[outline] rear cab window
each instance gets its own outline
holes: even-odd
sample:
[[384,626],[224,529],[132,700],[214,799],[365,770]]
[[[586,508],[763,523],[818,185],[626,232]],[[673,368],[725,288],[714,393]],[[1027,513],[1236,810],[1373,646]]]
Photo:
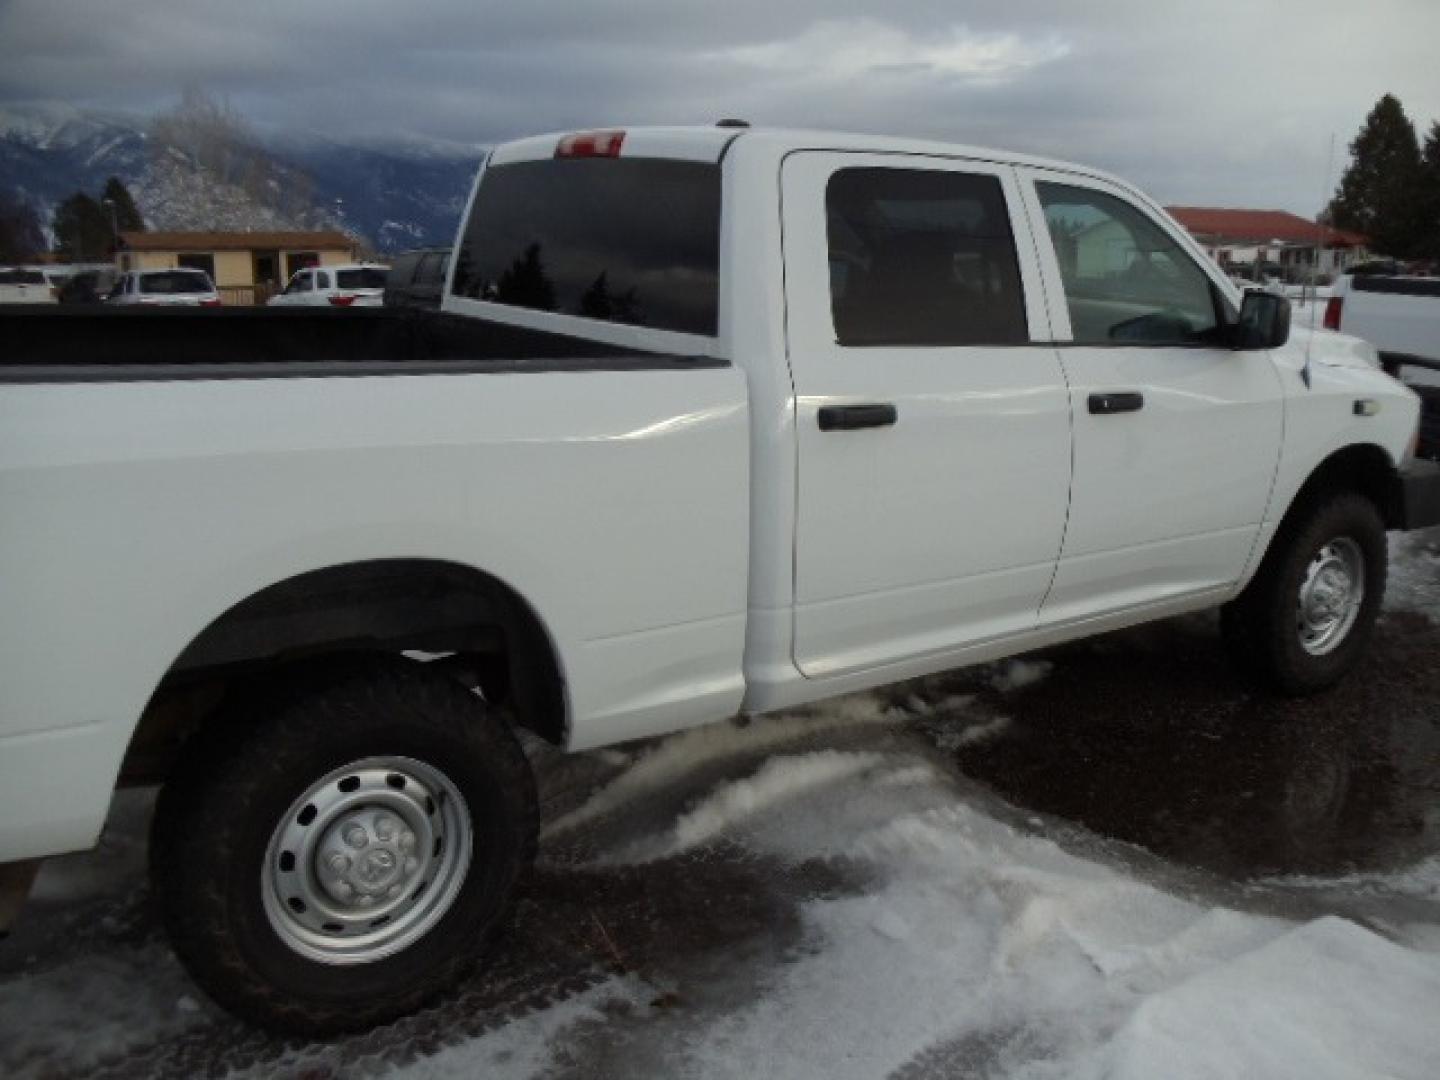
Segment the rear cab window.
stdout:
[[559,157],[489,165],[484,171],[456,258],[452,296],[618,324],[713,337],[718,332],[721,199],[721,175],[718,163],[675,158]]
[[381,267],[365,267],[363,268],[337,270],[335,274],[338,289],[384,289],[389,271]]
[[198,293],[214,291],[209,279],[203,272],[182,270],[149,273],[139,276],[139,291],[143,293],[169,295]]

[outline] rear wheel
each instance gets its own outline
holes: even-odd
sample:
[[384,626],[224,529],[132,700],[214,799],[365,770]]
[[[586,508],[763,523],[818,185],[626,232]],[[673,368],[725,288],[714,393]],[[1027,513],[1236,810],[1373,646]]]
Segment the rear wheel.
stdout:
[[151,852],[153,886],[176,952],[197,982],[222,1006],[261,1026],[315,1036],[374,1025],[411,1011],[461,978],[508,915],[518,879],[533,858],[537,813],[532,773],[514,735],[462,686],[419,665],[379,661],[312,671],[274,692],[247,698],[195,740],[159,799]]
[[1384,524],[1372,501],[1353,493],[1341,493],[1315,503],[1286,524],[1245,592],[1222,610],[1222,628],[1233,655],[1246,670],[1274,690],[1293,696],[1312,693],[1333,685],[1356,663],[1368,640],[1383,597],[1387,572],[1387,550]]

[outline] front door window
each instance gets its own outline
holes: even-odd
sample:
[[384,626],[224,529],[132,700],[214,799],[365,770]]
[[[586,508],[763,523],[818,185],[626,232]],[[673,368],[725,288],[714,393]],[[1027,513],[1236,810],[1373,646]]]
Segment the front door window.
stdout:
[[1102,191],[1040,181],[1036,186],[1062,277],[1074,343],[1101,345],[1137,343],[1159,345],[1216,344],[1223,311],[1218,294],[1201,268],[1153,222],[1133,206]]

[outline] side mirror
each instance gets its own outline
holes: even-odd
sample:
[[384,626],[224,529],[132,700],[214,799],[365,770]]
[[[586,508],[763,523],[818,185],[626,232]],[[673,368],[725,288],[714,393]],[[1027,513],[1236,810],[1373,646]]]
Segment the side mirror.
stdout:
[[1231,328],[1231,347],[1236,350],[1257,350],[1278,348],[1288,342],[1291,320],[1291,304],[1287,298],[1261,289],[1250,289],[1245,292],[1238,320]]

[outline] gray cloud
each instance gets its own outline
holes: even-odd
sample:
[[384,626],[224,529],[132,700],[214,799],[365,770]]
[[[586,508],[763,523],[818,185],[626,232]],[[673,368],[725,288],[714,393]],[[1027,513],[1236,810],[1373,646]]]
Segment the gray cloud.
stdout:
[[142,112],[165,106],[189,83],[220,93],[259,123],[352,134],[406,133],[483,143],[532,132],[612,123],[701,122],[738,114],[758,122],[924,135],[1090,162],[1128,176],[1165,201],[1315,210],[1324,199],[1327,146],[1335,136],[1334,178],[1363,115],[1382,92],[1396,92],[1421,126],[1440,116],[1434,42],[1440,41],[1440,4],[1433,0],[1216,0],[1188,3],[1153,0],[906,2],[863,7],[810,0],[729,0],[689,5],[670,0],[597,3],[353,0],[340,3],[7,0],[0,4],[0,101],[53,100]]

